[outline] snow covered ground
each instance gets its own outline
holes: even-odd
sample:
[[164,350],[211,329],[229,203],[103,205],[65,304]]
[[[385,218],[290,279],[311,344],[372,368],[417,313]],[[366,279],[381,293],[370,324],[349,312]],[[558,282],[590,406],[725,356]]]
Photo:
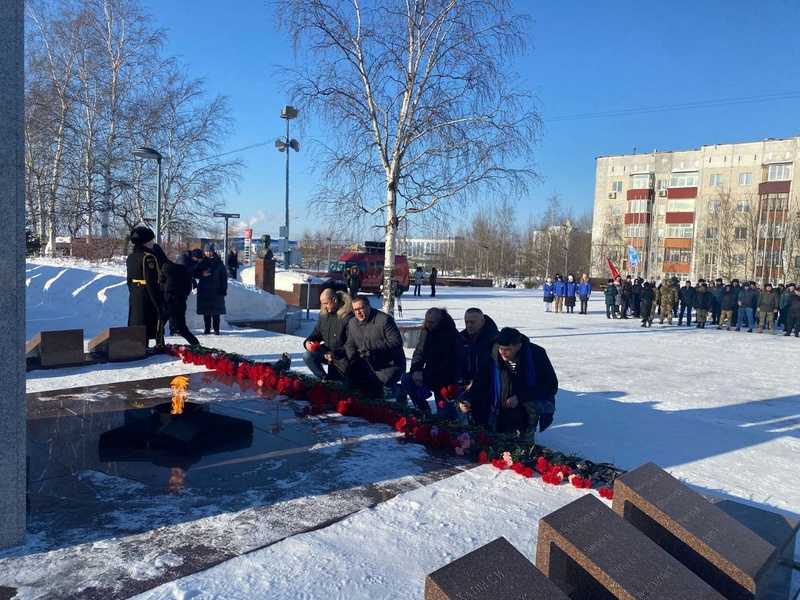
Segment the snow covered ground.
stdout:
[[[800,442],[800,396],[794,369],[800,364],[800,341],[795,338],[653,324],[651,329],[640,328],[637,320],[607,320],[599,293],[590,302],[589,314],[545,314],[540,291],[517,289],[440,289],[437,298],[402,296],[405,321],[420,321],[429,306],[446,307],[460,324],[465,308],[478,306],[503,326],[517,327],[548,351],[560,380],[555,422],[536,442],[567,452],[575,451],[596,462],[608,461],[629,470],[651,460],[696,489],[800,518],[800,489],[796,479]],[[502,535],[533,561],[539,518],[588,492],[565,485],[554,487],[485,465],[400,495],[322,529],[288,538],[208,570],[168,583],[137,597],[145,599],[230,598],[421,598],[426,574]],[[28,265],[28,339],[38,330],[84,327],[87,339],[109,326],[125,324],[128,298],[119,264],[94,265],[47,261]],[[199,370],[163,356],[145,362],[30,372],[28,392],[75,387],[91,372],[93,383],[130,381]],[[221,336],[202,336],[201,343],[268,361],[286,350],[296,357],[293,366],[300,371],[301,340],[314,325],[308,320],[296,337],[225,326]],[[241,303],[228,296],[236,310],[283,311],[282,301],[235,283],[242,293]],[[420,449],[397,445],[389,435],[382,451],[364,454],[364,466]],[[157,570],[163,555],[140,558]],[[34,540],[29,545],[2,556],[31,554]],[[369,427],[372,437],[387,433],[387,427]],[[34,591],[22,591],[18,598],[36,598]],[[108,560],[122,560],[109,550]]]

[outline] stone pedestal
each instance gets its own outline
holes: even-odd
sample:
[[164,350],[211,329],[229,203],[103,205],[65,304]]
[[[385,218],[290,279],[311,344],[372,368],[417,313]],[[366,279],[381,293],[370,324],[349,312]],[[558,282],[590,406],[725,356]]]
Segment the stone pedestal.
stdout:
[[72,330],[44,331],[36,334],[26,346],[26,359],[35,367],[50,368],[86,364],[86,356],[84,352],[84,341],[82,328]]
[[4,359],[0,363],[0,378],[3,382],[3,393],[0,397],[0,479],[0,548],[9,547],[22,542],[25,534],[26,488],[25,455],[26,451],[25,390],[25,305],[26,296],[25,275],[24,133],[24,40],[23,0],[3,0],[0,4],[0,137],[3,141],[0,148],[0,210],[4,216],[5,259],[0,262],[0,303],[4,308],[3,318],[0,324],[0,343],[4,349]]
[[260,288],[274,295],[275,293],[275,261],[271,259],[267,259],[257,258],[255,261],[255,285]]
[[121,327],[109,328],[90,341],[88,345],[88,351],[110,361],[122,361],[140,359],[146,357],[147,339],[145,326],[134,326],[130,327]]

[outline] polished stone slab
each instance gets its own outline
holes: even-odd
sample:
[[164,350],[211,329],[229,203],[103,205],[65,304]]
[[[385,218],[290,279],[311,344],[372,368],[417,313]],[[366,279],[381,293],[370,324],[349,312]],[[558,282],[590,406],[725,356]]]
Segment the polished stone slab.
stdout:
[[619,514],[726,597],[732,600],[752,600],[763,596],[763,590],[770,584],[779,553],[775,547],[736,519],[653,463],[649,462],[617,479],[615,483],[613,509]]
[[472,598],[490,598],[494,600],[517,600],[521,598],[528,600],[569,600],[567,596],[510,543],[503,536],[428,574],[425,583],[425,600],[460,600]]
[[129,327],[114,327],[107,329],[99,334],[89,342],[87,346],[88,352],[98,357],[112,362],[141,359],[146,356],[147,345],[146,326],[131,326]]
[[71,330],[45,331],[37,333],[25,346],[26,358],[33,367],[51,368],[84,364],[88,361],[84,350],[83,329],[73,329]]
[[536,566],[573,600],[603,600],[609,598],[663,600],[693,600],[708,599],[723,600],[722,596],[683,565],[592,494],[588,494],[540,519],[536,555]]

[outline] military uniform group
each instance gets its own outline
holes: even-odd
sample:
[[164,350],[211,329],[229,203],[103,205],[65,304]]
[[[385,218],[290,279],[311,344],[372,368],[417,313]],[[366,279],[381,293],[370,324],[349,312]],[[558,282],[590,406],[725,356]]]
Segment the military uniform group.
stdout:
[[392,316],[371,307],[367,296],[359,295],[351,298],[347,292],[328,288],[319,296],[322,308],[316,326],[304,343],[303,361],[314,375],[322,379],[342,382],[350,388],[374,397],[395,397],[398,402],[410,402],[421,412],[431,412],[431,398],[436,410],[451,419],[459,419],[500,432],[520,437],[526,443],[533,444],[535,430],[544,431],[553,420],[558,380],[545,350],[513,328],[499,329],[492,319],[477,308],[469,308],[464,315],[465,328],[460,331],[446,309],[434,307],[428,309],[410,364],[407,370],[402,336]]
[[725,284],[721,278],[707,281],[701,279],[694,285],[688,280],[682,283],[675,277],[666,279],[657,285],[652,279],[648,281],[636,278],[618,276],[609,280],[604,291],[607,318],[642,319],[641,327],[650,327],[657,317],[660,324],[672,325],[675,319],[678,325],[693,326],[704,329],[708,323],[721,329],[762,333],[766,331],[774,335],[778,331],[782,331],[784,336],[794,335],[800,338],[800,291],[794,283],[773,285],[768,282],[759,287],[756,282],[734,279]]

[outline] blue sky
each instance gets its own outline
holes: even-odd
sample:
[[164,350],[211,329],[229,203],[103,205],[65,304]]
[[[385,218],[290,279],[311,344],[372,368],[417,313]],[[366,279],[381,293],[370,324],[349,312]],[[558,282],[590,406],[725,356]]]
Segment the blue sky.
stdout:
[[[596,156],[696,148],[701,145],[800,136],[800,3],[793,0],[706,0],[658,2],[624,0],[539,1],[516,0],[517,11],[531,14],[535,22],[528,55],[518,63],[518,71],[538,96],[546,130],[537,153],[537,164],[543,180],[517,208],[521,219],[543,212],[546,199],[556,192],[576,214],[592,210]],[[285,136],[285,121],[279,118],[281,106],[290,103],[275,74],[275,66],[292,61],[287,41],[274,31],[270,5],[266,0],[232,0],[224,4],[207,0],[141,0],[169,35],[168,53],[183,55],[193,76],[206,78],[208,92],[228,95],[237,133],[225,142],[225,152],[265,143],[234,154],[246,163],[239,194],[230,189],[227,209],[253,225],[255,236],[266,232],[275,236],[284,220],[285,184],[285,155],[274,149],[274,138]],[[325,228],[309,217],[304,205],[313,187],[308,146],[323,135],[311,122],[292,122],[291,136],[301,140],[301,152],[292,153],[290,211],[292,237],[303,231]]]

